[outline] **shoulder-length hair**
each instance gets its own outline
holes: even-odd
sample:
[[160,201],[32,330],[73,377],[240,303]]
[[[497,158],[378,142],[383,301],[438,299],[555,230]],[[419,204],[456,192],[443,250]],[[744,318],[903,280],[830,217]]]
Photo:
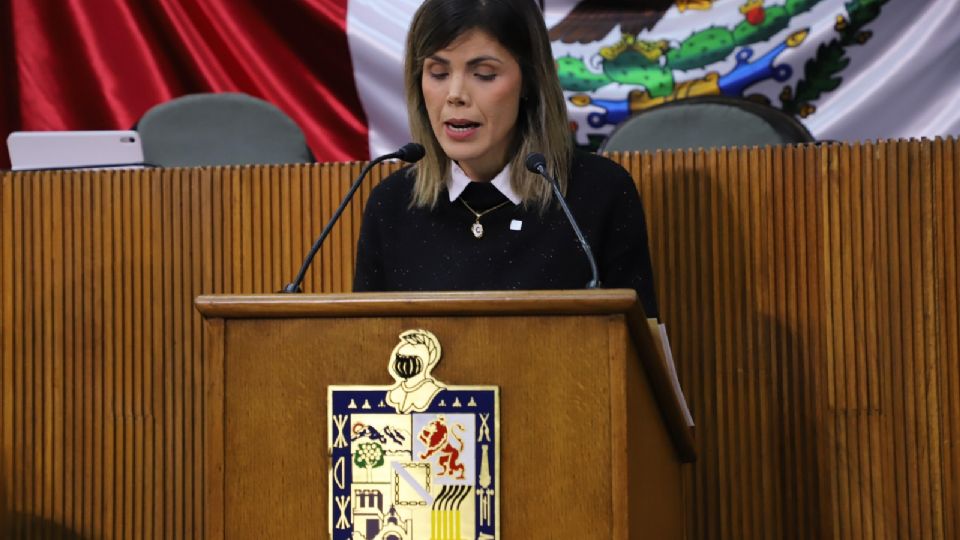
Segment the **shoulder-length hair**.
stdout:
[[572,139],[567,118],[566,107],[542,14],[534,0],[426,0],[415,14],[407,38],[405,57],[405,84],[410,129],[414,140],[424,145],[427,150],[426,157],[414,166],[416,180],[411,204],[415,207],[434,207],[450,174],[450,162],[439,143],[430,124],[421,83],[423,66],[426,58],[454,42],[458,37],[471,30],[483,31],[495,39],[514,56],[521,69],[523,88],[517,123],[515,152],[510,162],[511,185],[526,205],[545,209],[552,199],[552,189],[543,178],[526,170],[524,160],[530,152],[541,152],[547,159],[548,170],[554,174],[565,192],[572,159]]

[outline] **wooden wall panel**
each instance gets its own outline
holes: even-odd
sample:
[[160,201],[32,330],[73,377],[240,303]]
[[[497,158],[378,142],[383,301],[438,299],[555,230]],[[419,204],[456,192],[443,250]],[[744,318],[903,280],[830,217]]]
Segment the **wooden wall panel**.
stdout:
[[[935,140],[614,155],[636,178],[647,209],[659,297],[683,384],[696,419],[700,460],[685,470],[689,538],[956,538],[960,533],[960,292],[958,285],[960,146],[956,140]],[[14,537],[149,538],[197,537],[204,527],[203,410],[200,319],[191,302],[199,294],[276,292],[293,277],[302,257],[345,193],[361,164],[99,172],[7,173],[0,180],[0,499],[13,510]],[[362,208],[373,184],[397,165],[378,167],[321,250],[305,282],[306,291],[349,291]]]
[[663,315],[669,327],[682,379],[697,419],[701,460],[688,471],[689,530],[692,538],[955,538],[958,533],[958,391],[957,203],[957,143],[951,139],[795,148],[742,149],[618,156],[637,177],[648,213]]
[[[0,181],[0,282],[2,286],[0,340],[0,487],[15,514],[12,521],[18,537],[76,535],[83,538],[197,537],[203,526],[202,423],[203,409],[200,319],[191,302],[195,296],[208,293],[276,291],[292,278],[302,257],[359,170],[359,163],[308,167],[260,167],[139,171],[7,174]],[[319,256],[304,284],[308,291],[348,291],[361,207],[374,183],[396,165],[378,169]]]

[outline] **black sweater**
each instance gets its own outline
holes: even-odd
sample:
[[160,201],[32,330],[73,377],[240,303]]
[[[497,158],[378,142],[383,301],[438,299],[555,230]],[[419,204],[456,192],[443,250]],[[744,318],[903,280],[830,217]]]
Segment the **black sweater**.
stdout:
[[[491,184],[472,182],[453,203],[444,187],[435,209],[409,208],[414,179],[406,168],[386,178],[373,191],[365,209],[358,245],[354,291],[408,291],[581,289],[591,280],[591,270],[573,231],[557,203],[541,214],[539,210],[509,203],[480,218],[485,233],[479,240],[469,231],[476,218],[459,199],[465,199],[471,208],[480,212],[508,200]],[[566,196],[571,210],[582,229],[596,257],[603,288],[631,288],[636,289],[648,317],[657,316],[657,312],[644,215],[639,195],[628,172],[612,161],[592,154],[576,153]]]

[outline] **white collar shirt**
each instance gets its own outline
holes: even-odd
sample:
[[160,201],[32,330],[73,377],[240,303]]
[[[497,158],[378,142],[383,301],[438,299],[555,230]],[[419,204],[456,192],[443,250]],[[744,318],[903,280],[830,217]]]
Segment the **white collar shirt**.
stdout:
[[[457,163],[453,162],[451,172],[450,178],[447,182],[448,193],[450,202],[455,201],[472,181]],[[522,202],[520,197],[513,189],[510,184],[510,165],[508,164],[490,183],[516,206]]]

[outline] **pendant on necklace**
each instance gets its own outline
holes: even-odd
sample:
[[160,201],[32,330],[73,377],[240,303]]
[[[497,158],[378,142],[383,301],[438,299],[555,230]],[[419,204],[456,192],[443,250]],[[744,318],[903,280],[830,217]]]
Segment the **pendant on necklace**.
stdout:
[[481,223],[477,219],[471,227],[471,232],[473,233],[474,237],[478,239],[482,238],[484,233],[484,229]]

